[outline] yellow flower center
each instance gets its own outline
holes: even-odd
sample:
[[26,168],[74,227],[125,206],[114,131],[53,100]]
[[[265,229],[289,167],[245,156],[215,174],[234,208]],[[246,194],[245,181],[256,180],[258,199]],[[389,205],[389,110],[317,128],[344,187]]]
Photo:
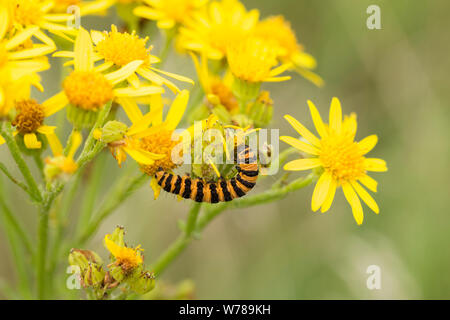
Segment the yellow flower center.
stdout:
[[96,47],[97,51],[104,57],[106,61],[110,61],[119,66],[123,66],[133,61],[138,60],[148,61],[149,53],[150,49],[145,48],[148,38],[143,39],[134,34],[117,32],[115,28],[111,32],[107,33],[105,39],[99,42]]
[[18,112],[17,116],[15,118],[12,123],[21,134],[33,133],[42,125],[44,121],[45,115],[43,107],[34,100],[30,99],[17,102],[15,106]]
[[92,71],[74,71],[63,81],[63,87],[66,95],[70,103],[75,106],[84,110],[96,111],[106,103],[113,99],[113,87],[102,74]]
[[43,12],[41,10],[41,3],[36,0],[16,0],[13,4],[14,20],[18,23],[24,25],[37,25],[40,21],[43,16]]
[[8,52],[5,46],[5,44],[1,43],[0,46],[0,68],[4,66],[5,66],[8,61]]
[[231,71],[238,78],[250,82],[261,82],[270,77],[270,70],[277,64],[276,55],[276,50],[266,42],[259,38],[249,37],[241,41],[230,46],[227,51],[228,53],[228,60]]
[[319,157],[325,170],[331,174],[336,181],[351,181],[356,179],[365,174],[364,158],[362,154],[361,150],[356,142],[354,142],[352,136],[345,134],[338,135],[336,134],[331,134],[326,138],[322,139],[321,144],[321,149]]
[[151,165],[145,165],[141,166],[141,170],[150,176],[153,176],[160,167],[165,171],[169,171],[179,166],[172,161],[172,149],[181,141],[179,140],[172,141],[172,137],[173,131],[163,129],[151,135],[146,137],[141,140],[141,147],[145,150],[156,154],[167,155],[164,158],[157,160]]
[[299,45],[295,34],[291,28],[290,24],[281,16],[277,16],[275,17],[271,17],[263,21],[258,24],[255,31],[255,35],[273,43],[273,45],[278,46],[283,50],[282,55],[284,56],[288,56],[297,52],[301,49],[300,45]]
[[190,0],[164,0],[160,2],[160,10],[165,13],[166,17],[174,20],[180,23],[184,21],[191,13],[191,11],[195,8],[194,1]]

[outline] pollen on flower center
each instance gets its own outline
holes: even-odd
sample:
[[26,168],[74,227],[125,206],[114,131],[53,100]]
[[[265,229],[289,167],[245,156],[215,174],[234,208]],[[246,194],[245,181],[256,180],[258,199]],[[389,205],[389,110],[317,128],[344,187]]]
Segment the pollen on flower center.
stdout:
[[157,154],[166,155],[166,157],[155,161],[154,164],[150,165],[141,166],[141,170],[150,176],[153,176],[160,167],[165,171],[171,170],[177,167],[179,165],[172,161],[172,150],[181,140],[172,140],[173,131],[169,130],[161,130],[151,135],[146,137],[141,140],[141,147],[145,150]]
[[21,134],[25,134],[35,132],[43,124],[45,116],[44,110],[42,106],[32,99],[17,101],[15,106],[18,113],[12,123]]
[[71,104],[77,107],[85,110],[96,111],[113,98],[113,87],[102,74],[92,71],[73,71],[64,81],[63,86],[66,96]]
[[332,135],[322,140],[321,145],[320,159],[324,168],[327,172],[331,173],[334,179],[340,181],[350,181],[358,178],[365,174],[364,158],[360,149],[357,143],[353,141],[352,137],[345,135]]
[[276,50],[263,40],[255,37],[249,37],[244,40],[229,46],[228,49],[228,60],[231,71],[239,79],[251,82],[263,82],[270,74],[271,68],[277,64],[276,55]]
[[106,34],[105,39],[99,42],[96,47],[97,51],[104,57],[106,61],[110,61],[119,66],[123,66],[133,61],[138,60],[148,61],[148,57],[150,49],[146,48],[147,37],[143,39],[132,33],[131,34],[118,32],[116,28],[112,28],[112,31]]
[[41,3],[36,0],[15,0],[15,3],[13,4],[14,18],[17,23],[24,25],[35,25],[39,23],[44,13],[41,10]]

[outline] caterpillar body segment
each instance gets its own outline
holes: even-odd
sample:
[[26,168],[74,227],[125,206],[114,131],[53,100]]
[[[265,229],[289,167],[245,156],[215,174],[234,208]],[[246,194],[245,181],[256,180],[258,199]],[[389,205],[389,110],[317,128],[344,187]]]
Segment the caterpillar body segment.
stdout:
[[216,182],[207,182],[202,179],[192,179],[189,175],[182,176],[176,175],[160,170],[155,175],[158,184],[167,192],[178,195],[186,199],[190,199],[197,202],[201,202],[214,203],[231,201],[236,198],[242,197],[250,191],[255,186],[259,173],[259,169],[255,155],[246,144],[242,149],[238,148],[239,152],[237,155],[237,163],[236,168],[238,173],[235,177],[228,180],[222,179]]

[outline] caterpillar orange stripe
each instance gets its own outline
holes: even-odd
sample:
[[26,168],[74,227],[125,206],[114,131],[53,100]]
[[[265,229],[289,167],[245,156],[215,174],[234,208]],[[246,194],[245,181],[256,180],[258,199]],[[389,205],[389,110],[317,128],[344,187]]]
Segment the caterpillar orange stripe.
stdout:
[[155,175],[158,184],[167,192],[175,194],[187,199],[191,199],[197,202],[203,202],[214,203],[231,201],[236,198],[242,197],[254,187],[259,173],[259,169],[256,156],[247,145],[242,145],[237,148],[239,152],[237,156],[237,166],[238,174],[233,178],[228,180],[222,179],[216,182],[207,182],[202,179],[192,179],[188,176],[182,176],[176,175],[160,170]]

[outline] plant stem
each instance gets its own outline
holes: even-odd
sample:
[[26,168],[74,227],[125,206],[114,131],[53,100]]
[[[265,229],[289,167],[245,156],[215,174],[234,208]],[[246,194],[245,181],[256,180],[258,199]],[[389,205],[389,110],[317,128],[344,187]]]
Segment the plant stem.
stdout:
[[39,213],[38,236],[38,242],[37,265],[37,289],[38,299],[45,299],[46,279],[46,255],[47,251],[48,231],[48,223],[49,217],[48,212],[48,208],[42,206]]
[[29,193],[28,187],[22,182],[14,178],[3,163],[0,163],[0,169],[10,180],[12,182],[17,185],[21,188],[27,193]]
[[141,174],[136,177],[130,180],[128,176],[125,176],[110,193],[96,214],[93,215],[93,220],[86,228],[80,237],[77,239],[76,244],[81,245],[91,237],[98,228],[102,221],[107,217],[121,204],[132,194],[144,184],[148,177],[146,174]]
[[5,131],[2,127],[0,133],[3,137],[9,149],[11,154],[23,176],[28,186],[30,196],[35,200],[42,203],[42,196],[37,184],[30,171],[30,170],[25,161],[13,136],[13,129],[11,123],[7,122]]
[[186,247],[192,239],[192,233],[194,232],[198,215],[201,207],[201,203],[195,203],[191,208],[188,217],[186,226],[185,233],[179,236],[173,243],[160,257],[151,269],[157,276],[161,274],[166,268]]
[[112,106],[112,102],[108,102],[101,110],[98,115],[95,123],[89,134],[88,138],[87,138],[82,151],[76,163],[81,167],[88,161],[94,157],[90,155],[96,141],[94,137],[94,133],[96,129],[100,128],[104,123],[108,116]]

